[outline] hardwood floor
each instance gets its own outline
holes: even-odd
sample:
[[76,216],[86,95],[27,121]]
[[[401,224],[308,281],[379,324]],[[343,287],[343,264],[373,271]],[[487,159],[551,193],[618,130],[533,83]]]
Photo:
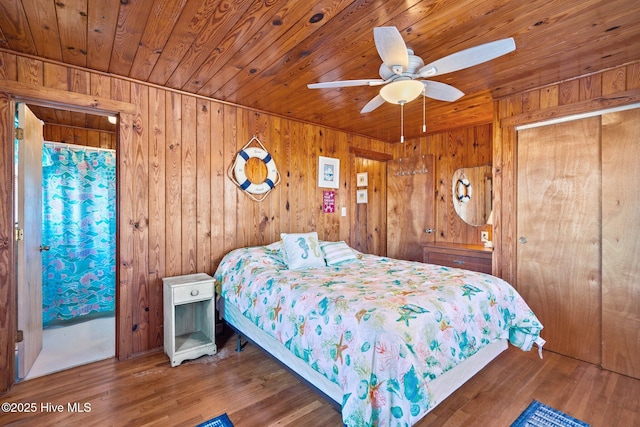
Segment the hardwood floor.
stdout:
[[[0,425],[85,425],[116,426],[173,425],[192,426],[226,412],[236,427],[273,426],[341,426],[341,415],[325,400],[257,348],[249,344],[242,353],[235,352],[235,336],[218,343],[219,354],[186,362],[175,368],[171,368],[167,356],[159,351],[125,361],[106,360],[19,383],[11,391],[0,397],[2,403],[35,403],[35,413],[0,413]],[[534,398],[595,426],[640,426],[640,381],[604,370],[586,363],[545,351],[543,360],[539,359],[536,351],[525,353],[512,346],[416,425],[423,426],[509,426]],[[86,412],[68,410],[75,404]],[[53,412],[57,405],[62,405],[62,412]]]

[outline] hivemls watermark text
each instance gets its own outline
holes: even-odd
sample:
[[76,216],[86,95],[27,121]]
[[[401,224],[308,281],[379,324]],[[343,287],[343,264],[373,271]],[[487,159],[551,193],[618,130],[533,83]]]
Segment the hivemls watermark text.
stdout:
[[87,402],[68,402],[63,404],[51,402],[42,402],[38,403],[32,402],[3,402],[0,406],[1,412],[6,413],[60,413],[64,412],[71,413],[86,413],[91,412],[91,403]]

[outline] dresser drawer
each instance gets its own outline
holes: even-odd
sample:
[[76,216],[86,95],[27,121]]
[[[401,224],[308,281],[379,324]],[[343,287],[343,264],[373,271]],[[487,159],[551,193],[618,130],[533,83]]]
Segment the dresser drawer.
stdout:
[[451,267],[462,268],[491,274],[491,262],[488,263],[486,259],[469,256],[464,256],[442,253],[429,253],[429,263]]
[[479,246],[471,245],[441,244],[424,245],[423,252],[423,262],[451,267],[460,268],[491,274],[492,270],[492,251]]
[[202,282],[173,287],[173,298],[174,304],[182,304],[190,302],[213,298],[214,292],[214,288],[213,281]]

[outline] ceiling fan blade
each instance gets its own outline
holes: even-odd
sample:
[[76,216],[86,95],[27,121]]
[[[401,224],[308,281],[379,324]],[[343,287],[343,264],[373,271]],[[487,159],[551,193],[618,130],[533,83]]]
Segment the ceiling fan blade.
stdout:
[[386,102],[384,100],[379,94],[377,96],[372,99],[365,105],[361,111],[361,113],[366,113],[370,112],[374,110]]
[[456,88],[447,84],[435,81],[422,81],[425,87],[424,95],[430,98],[438,100],[451,102],[455,101],[464,95],[464,93]]
[[[400,33],[396,27],[374,27],[374,40],[379,55],[386,66],[397,74],[400,74],[408,68],[409,59],[406,45]],[[402,69],[398,69],[399,65]]]
[[384,82],[384,80],[378,79],[365,79],[361,80],[348,80],[307,84],[308,88],[313,89],[338,88],[344,87],[363,86],[375,85]]
[[420,68],[417,73],[419,77],[431,77],[448,73],[474,66],[493,59],[513,51],[516,49],[514,38],[507,38],[484,44],[460,51],[437,60]]

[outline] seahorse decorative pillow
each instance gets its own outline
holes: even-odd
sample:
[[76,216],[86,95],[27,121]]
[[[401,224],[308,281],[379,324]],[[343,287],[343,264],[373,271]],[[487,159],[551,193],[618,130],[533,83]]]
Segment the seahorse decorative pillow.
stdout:
[[282,233],[281,236],[283,242],[284,254],[284,259],[289,269],[293,270],[317,267],[322,267],[326,266],[322,250],[321,250],[317,232],[312,232],[308,233],[302,233],[292,234]]

